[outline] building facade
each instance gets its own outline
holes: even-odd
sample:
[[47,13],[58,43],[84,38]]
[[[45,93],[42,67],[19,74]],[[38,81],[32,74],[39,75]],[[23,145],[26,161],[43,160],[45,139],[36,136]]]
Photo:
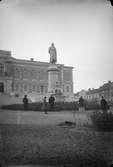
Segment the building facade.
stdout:
[[102,95],[107,101],[109,101],[113,102],[113,82],[109,81],[108,82],[104,84],[97,89],[90,89],[88,90],[86,98],[89,100],[95,100],[99,101],[101,98]]
[[75,94],[74,96],[76,100],[77,102],[79,98],[81,96],[83,96],[83,98],[89,101],[95,101],[99,102],[102,96],[108,101],[111,102],[113,102],[113,82],[109,81],[108,82],[99,87],[100,88],[94,89],[88,89],[87,91],[83,91],[83,90]]
[[[32,101],[38,101],[42,100],[43,97],[48,95],[48,71],[49,63],[47,62],[34,61],[33,57],[29,60],[25,60],[17,59],[11,56],[11,52],[2,50],[0,50],[0,93],[9,94],[13,96],[17,96],[21,97],[27,94]],[[58,70],[59,68],[59,72],[58,74],[60,87],[61,87],[63,91],[63,95],[65,96],[65,100],[70,102],[73,96],[73,67],[67,66],[62,65],[64,64],[57,64]]]

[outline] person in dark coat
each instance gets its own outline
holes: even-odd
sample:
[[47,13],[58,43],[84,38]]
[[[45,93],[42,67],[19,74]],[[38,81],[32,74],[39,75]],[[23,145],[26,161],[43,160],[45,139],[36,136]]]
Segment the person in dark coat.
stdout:
[[28,99],[26,94],[23,99],[24,109],[25,110],[29,109],[28,108]]
[[45,96],[43,100],[43,104],[42,108],[46,115],[47,113],[47,97]]
[[54,109],[55,102],[55,98],[52,94],[49,99],[50,112],[51,111],[55,110]]
[[79,111],[84,111],[84,100],[82,96],[79,98]]
[[102,97],[102,98],[100,102],[101,108],[104,113],[106,113],[108,108],[108,104],[106,100],[105,100],[103,96]]

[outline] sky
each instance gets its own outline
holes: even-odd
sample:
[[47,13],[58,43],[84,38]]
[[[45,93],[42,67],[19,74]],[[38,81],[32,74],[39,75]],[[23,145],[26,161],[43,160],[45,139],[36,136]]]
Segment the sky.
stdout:
[[67,66],[74,66],[73,73],[74,89],[74,93],[83,89],[87,90],[89,88],[97,88],[109,80],[113,81],[113,15],[113,9],[110,4],[107,0],[3,0],[0,3],[0,50],[8,50],[12,52],[12,56],[16,58],[29,60],[30,58],[34,58],[34,60],[39,61],[49,62],[49,58],[48,49],[52,42],[54,43],[57,50],[57,63],[63,64]]

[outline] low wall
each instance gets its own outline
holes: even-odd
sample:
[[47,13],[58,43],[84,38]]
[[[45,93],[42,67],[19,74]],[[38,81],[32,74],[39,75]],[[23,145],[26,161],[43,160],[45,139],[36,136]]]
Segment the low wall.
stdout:
[[3,105],[15,104],[19,104],[22,103],[22,98],[9,95],[5,94],[0,94],[0,106]]

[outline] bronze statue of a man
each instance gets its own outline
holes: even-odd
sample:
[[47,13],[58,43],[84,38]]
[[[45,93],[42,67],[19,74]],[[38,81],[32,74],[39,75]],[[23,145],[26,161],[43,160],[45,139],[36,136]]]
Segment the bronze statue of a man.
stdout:
[[54,45],[54,44],[53,42],[49,48],[49,51],[48,51],[50,55],[50,62],[51,64],[55,64],[57,61],[57,53],[56,49]]

